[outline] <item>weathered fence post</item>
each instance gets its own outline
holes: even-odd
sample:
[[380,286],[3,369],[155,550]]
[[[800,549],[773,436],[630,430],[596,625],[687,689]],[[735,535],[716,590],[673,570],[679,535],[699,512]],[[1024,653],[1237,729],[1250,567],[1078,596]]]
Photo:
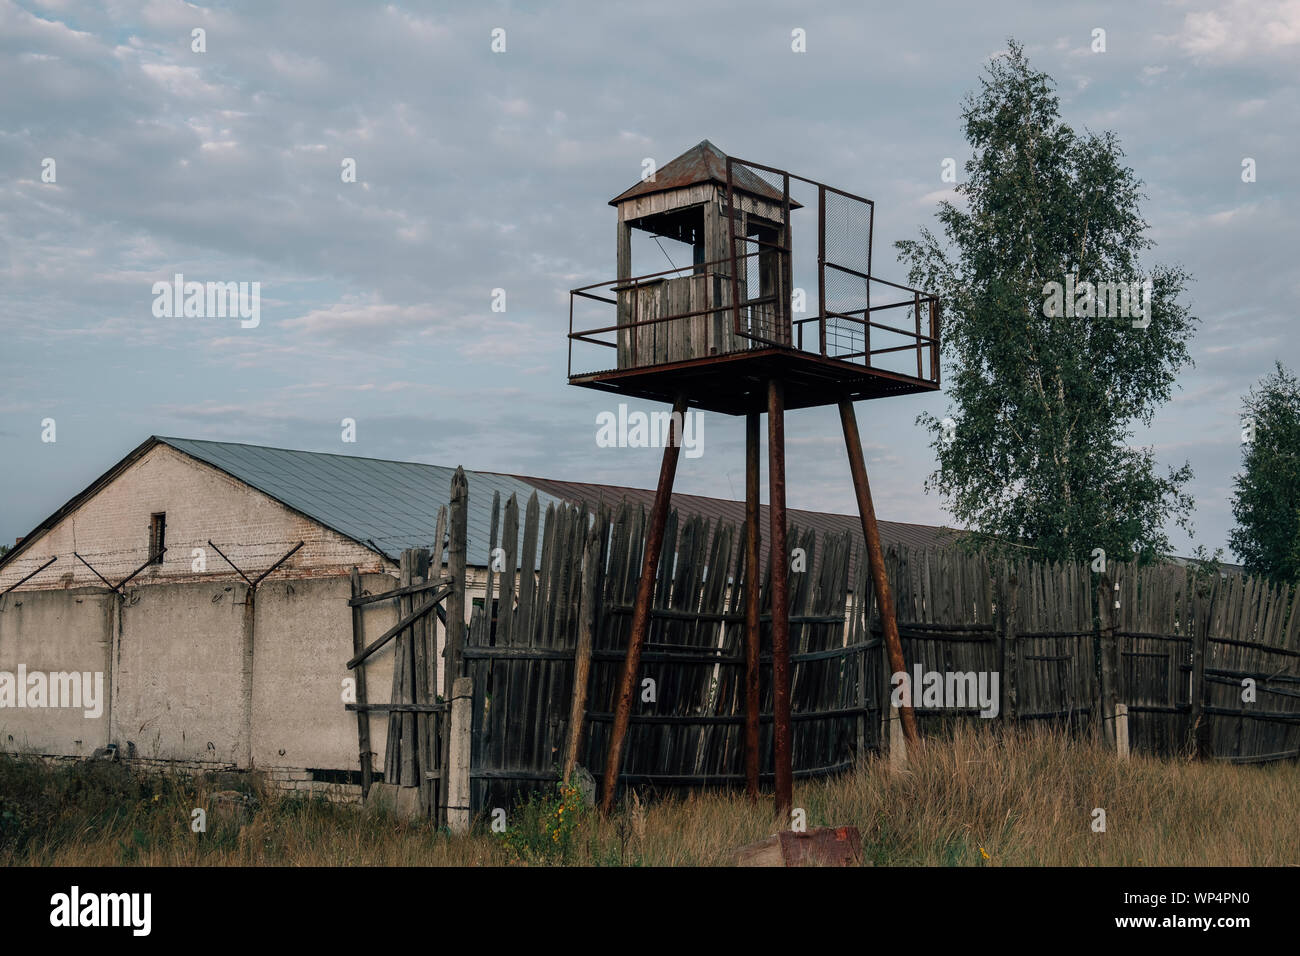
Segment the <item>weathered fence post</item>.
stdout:
[[1117,747],[1117,739],[1115,722],[1116,714],[1117,690],[1116,684],[1117,642],[1115,631],[1112,582],[1105,572],[1099,576],[1097,588],[1099,627],[1099,653],[1101,670],[1099,712],[1103,740],[1106,746]]
[[1119,758],[1124,761],[1128,761],[1130,754],[1128,716],[1127,705],[1123,702],[1115,702],[1115,726],[1116,748]]
[[1003,580],[1003,598],[1005,605],[1001,608],[1003,623],[1001,639],[1003,685],[1004,699],[1002,713],[1008,720],[1015,721],[1018,714],[1018,690],[1017,686],[1018,664],[1018,650],[1016,642],[1016,624],[1019,602],[1019,581],[1014,568],[1008,563]]
[[449,736],[450,740],[449,758],[445,773],[447,799],[446,810],[447,826],[452,834],[464,834],[469,831],[470,817],[470,768],[472,753],[471,738],[473,683],[470,677],[460,677],[453,682],[453,690],[450,702]]
[[577,764],[584,728],[590,669],[595,628],[596,606],[602,569],[600,563],[605,525],[598,515],[588,531],[582,569],[579,630],[575,656],[572,699],[570,710],[569,736],[563,775],[565,781],[570,780]]
[[759,795],[760,622],[760,506],[759,496],[760,474],[760,412],[749,412],[746,421],[746,507],[744,560],[746,569],[745,582],[745,727],[744,736],[746,791],[750,799],[756,801]]
[[[411,703],[425,705],[432,703],[436,695],[431,672],[432,659],[428,652],[429,633],[433,629],[429,621],[437,621],[435,613],[422,616],[413,623],[410,633],[411,691]],[[425,755],[428,750],[427,739],[432,733],[431,713],[409,713],[413,744],[410,759],[413,784],[420,788],[420,807],[425,816],[435,812],[432,783],[424,772],[431,768]],[[424,585],[430,576],[430,551],[424,548],[413,549],[412,585]],[[412,612],[424,603],[428,594],[420,593],[409,598],[409,607]]]
[[[403,765],[409,761],[409,751],[402,745],[407,713],[390,709],[387,724],[388,729],[384,768],[384,779],[387,784],[402,785],[405,774]],[[409,702],[406,695],[409,629],[404,629],[395,635],[393,643],[393,669],[390,705],[400,705]],[[398,586],[403,589],[410,585],[412,563],[409,550],[400,555]],[[397,602],[397,616],[400,623],[410,611],[409,597],[398,597]]]
[[[866,738],[868,701],[867,694],[868,650],[864,645],[857,653],[858,665],[857,702],[858,713],[856,723],[856,735],[857,739],[856,756],[859,762],[864,761],[867,750]],[[863,643],[867,642],[864,637]]]
[[448,573],[451,578],[452,591],[447,600],[447,628],[444,656],[444,695],[450,699],[455,679],[461,676],[461,657],[465,634],[468,486],[463,467],[458,467],[451,483],[450,517],[450,537],[448,555]]
[[889,744],[889,759],[891,771],[904,771],[908,768],[907,745],[903,729],[899,709],[890,703],[887,713]]
[[1188,603],[1196,610],[1193,626],[1191,683],[1189,690],[1190,709],[1189,739],[1188,743],[1190,754],[1196,759],[1204,759],[1208,754],[1211,738],[1205,707],[1209,687],[1205,677],[1206,655],[1208,647],[1208,636],[1213,616],[1213,607],[1219,590],[1217,578],[1212,584],[1210,593],[1203,601],[1197,601],[1195,592]]
[[[456,679],[460,676],[462,651],[465,635],[466,572],[468,484],[462,467],[458,467],[451,481],[448,514],[449,533],[447,567],[451,590],[446,602],[446,614],[442,669],[443,673],[443,701],[450,704]],[[448,712],[440,745],[442,776],[439,801],[442,820],[447,820],[451,805],[449,767],[451,745],[450,716]],[[441,541],[435,543],[441,557]],[[439,531],[443,528],[439,520]]]
[[[418,620],[398,636],[396,650],[401,657],[402,667],[398,693],[393,702],[405,705],[424,703],[422,699],[427,688],[426,675],[420,671],[424,656],[419,646],[424,634],[423,622]],[[400,724],[400,784],[404,787],[420,787],[422,811],[428,812],[427,796],[428,790],[422,779],[420,763],[418,758],[420,721],[413,710],[390,715],[390,720],[397,719]],[[402,587],[422,584],[427,576],[429,556],[426,549],[412,548],[403,550],[400,559],[400,582]],[[410,595],[399,598],[399,619],[408,616],[422,599]]]
[[[366,685],[365,668],[361,666],[355,669],[355,700],[357,705],[358,739],[362,794],[363,799],[368,796],[373,780],[373,774],[367,689]],[[353,644],[354,654],[360,654],[364,649],[363,608],[358,605],[352,607]],[[354,566],[350,574],[351,596],[354,600],[362,597],[362,586],[358,568]]]

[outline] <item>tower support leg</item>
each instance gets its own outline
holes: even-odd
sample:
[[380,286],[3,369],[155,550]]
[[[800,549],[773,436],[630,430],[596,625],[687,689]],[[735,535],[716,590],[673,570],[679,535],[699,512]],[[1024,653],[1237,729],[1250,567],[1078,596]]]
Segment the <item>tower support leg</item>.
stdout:
[[756,801],[759,795],[759,716],[760,694],[759,658],[760,654],[759,593],[761,570],[759,565],[760,543],[760,507],[759,496],[760,474],[760,412],[749,412],[746,421],[746,581],[745,604],[746,627],[745,638],[745,766],[746,792],[750,799]]
[[[865,540],[870,570],[879,605],[889,663],[893,673],[907,673],[903,655],[892,596],[884,565],[882,548],[854,408],[852,401],[844,400],[839,403],[840,416]],[[904,736],[908,746],[915,746],[919,739],[911,700],[905,700],[900,712]]]
[[772,629],[775,801],[778,817],[788,819],[792,804],[791,702],[791,675],[789,641],[789,613],[787,525],[785,486],[784,407],[784,387],[781,381],[772,378],[768,385],[770,550],[772,571],[771,596]]
[[687,402],[686,394],[679,394],[676,398],[646,539],[641,574],[638,585],[631,628],[607,755],[600,812],[607,814],[613,808],[623,749],[643,646],[649,629],[654,587],[662,551],[664,530],[678,461]]

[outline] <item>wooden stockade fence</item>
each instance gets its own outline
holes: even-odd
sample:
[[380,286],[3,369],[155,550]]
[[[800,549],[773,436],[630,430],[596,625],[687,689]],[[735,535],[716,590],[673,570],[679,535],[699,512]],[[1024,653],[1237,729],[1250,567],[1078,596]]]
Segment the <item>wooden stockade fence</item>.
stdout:
[[[464,620],[467,489],[459,472],[450,507],[439,514],[436,549],[404,552],[397,590],[365,596],[355,575],[353,604],[358,730],[364,788],[370,787],[369,715],[390,714],[383,780],[420,789],[420,807],[431,818],[463,830],[474,814],[510,803],[579,766],[595,772],[605,763],[648,523],[644,508],[551,504],[542,516],[537,498],[493,500],[485,588],[463,628],[446,628],[446,621]],[[1113,564],[1101,575],[1078,563],[992,562],[960,550],[894,548],[884,556],[910,677],[912,671],[998,675],[997,720],[1056,724],[1072,733],[1096,735],[1122,753],[1190,754],[1244,762],[1300,757],[1300,622],[1291,588],[1240,575],[1214,576],[1169,564],[1140,568]],[[760,772],[765,783],[772,780],[771,567],[746,567],[742,526],[672,512],[669,517],[619,783],[659,790],[744,784],[745,594],[757,586],[760,605]],[[877,603],[862,548],[852,537],[791,529],[790,626],[794,774],[801,778],[838,773],[867,753],[888,749],[892,685]],[[367,703],[363,662],[379,651],[396,654],[390,704]],[[933,734],[954,721],[981,719],[979,704],[930,708],[916,700],[919,727]],[[364,638],[364,605],[397,599],[399,623],[367,644]],[[443,529],[449,529],[447,575],[442,575]],[[444,632],[442,668],[438,668],[440,616]]]

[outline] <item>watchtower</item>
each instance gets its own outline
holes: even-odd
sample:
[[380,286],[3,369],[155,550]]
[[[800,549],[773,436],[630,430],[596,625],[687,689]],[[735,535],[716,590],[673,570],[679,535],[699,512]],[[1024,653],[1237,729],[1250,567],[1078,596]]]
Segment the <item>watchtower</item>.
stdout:
[[[706,139],[610,201],[617,211],[617,278],[570,291],[569,384],[673,403],[675,438],[666,445],[650,524],[604,780],[602,806],[612,805],[642,649],[649,626],[651,601],[680,446],[682,416],[692,407],[746,417],[747,562],[756,568],[759,551],[759,415],[768,412],[776,801],[786,811],[791,799],[788,553],[786,546],[784,410],[833,404],[838,406],[892,669],[905,671],[854,410],[853,402],[939,389],[939,300],[933,295],[874,276],[871,263],[875,208],[872,200],[778,169],[728,156]],[[746,592],[746,778],[751,795],[758,795],[758,589]],[[670,269],[634,274],[633,237],[649,235],[668,260]],[[688,250],[689,262],[678,266],[659,241],[663,237]],[[906,707],[901,714],[906,739],[915,740],[914,714]],[[806,229],[816,242],[796,252],[793,235]]]

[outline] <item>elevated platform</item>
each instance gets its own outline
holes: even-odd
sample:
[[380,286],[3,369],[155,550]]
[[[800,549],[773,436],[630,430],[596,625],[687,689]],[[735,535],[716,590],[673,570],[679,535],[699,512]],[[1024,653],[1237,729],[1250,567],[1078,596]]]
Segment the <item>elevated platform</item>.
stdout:
[[832,405],[846,398],[857,401],[939,390],[937,383],[795,349],[774,347],[748,350],[647,367],[602,371],[570,376],[569,384],[672,404],[676,393],[685,389],[692,407],[733,415],[767,410],[767,380],[775,376],[785,381],[785,408],[791,409]]

